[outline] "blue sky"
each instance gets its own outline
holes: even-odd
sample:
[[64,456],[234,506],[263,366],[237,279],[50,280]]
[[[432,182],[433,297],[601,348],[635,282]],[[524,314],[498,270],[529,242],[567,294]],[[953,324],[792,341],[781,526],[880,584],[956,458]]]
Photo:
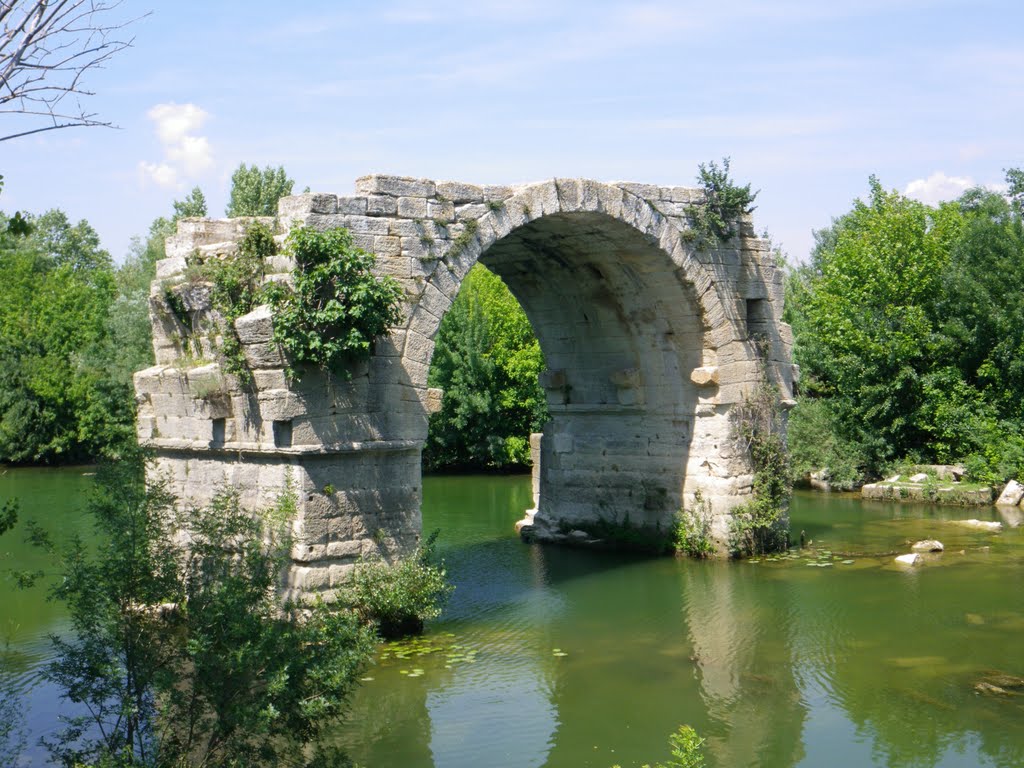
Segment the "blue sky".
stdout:
[[123,15],[153,12],[132,26],[136,44],[88,81],[97,94],[86,106],[121,129],[83,128],[45,133],[0,144],[4,210],[62,208],[74,219],[87,218],[117,260],[123,259],[131,240],[196,184],[207,194],[211,215],[223,215],[233,170],[241,163],[283,164],[300,189],[350,194],[355,176],[377,172],[484,183],[517,183],[561,176],[693,185],[699,162],[730,156],[734,178],[760,190],[755,220],[795,261],[807,258],[813,229],[825,226],[867,190],[868,175],[930,201],[953,196],[970,184],[999,184],[1005,167],[1024,167],[1024,5],[1014,0],[935,0],[630,2],[531,0],[328,2],[213,2],[124,0]]

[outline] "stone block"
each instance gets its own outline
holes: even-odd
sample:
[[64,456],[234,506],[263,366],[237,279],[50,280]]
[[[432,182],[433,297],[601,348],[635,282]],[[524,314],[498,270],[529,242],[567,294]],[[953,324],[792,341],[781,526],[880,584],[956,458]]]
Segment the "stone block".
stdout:
[[468,203],[473,203],[482,202],[484,198],[484,192],[482,188],[478,186],[459,182],[445,181],[441,181],[436,183],[436,194],[438,198],[443,198],[457,205]]
[[242,346],[247,365],[252,369],[278,369],[286,367],[286,359],[282,348],[277,344],[271,341],[246,344]]
[[365,214],[373,216],[391,216],[396,215],[398,210],[396,198],[385,195],[372,195],[366,198],[366,207]]
[[451,202],[447,201],[427,200],[427,217],[431,219],[446,222],[452,221],[455,217],[455,205]]
[[252,372],[254,383],[257,390],[275,390],[288,389],[288,380],[284,370],[278,370],[271,369],[267,370],[256,370]]
[[270,305],[263,304],[246,314],[241,316],[235,320],[235,329],[240,342],[244,345],[257,344],[266,344],[273,341],[273,315]]
[[334,194],[311,193],[302,194],[283,197],[278,202],[278,216],[282,218],[298,217],[309,214],[332,214],[338,212],[339,198]]
[[398,215],[402,217],[416,219],[423,219],[427,217],[427,212],[428,208],[426,199],[422,197],[398,197],[397,204]]
[[434,348],[434,344],[433,340],[415,331],[409,331],[407,338],[404,356],[414,361],[429,365],[431,360]]
[[284,420],[289,420],[307,413],[306,403],[293,392],[287,389],[279,389],[275,390],[268,390],[259,392],[257,399],[262,417],[265,421]]
[[356,193],[363,196],[378,195],[387,195],[395,197],[433,197],[436,193],[436,185],[432,180],[398,176],[373,174],[357,178],[355,184]]
[[486,185],[483,187],[484,199],[486,201],[505,200],[513,195],[515,191],[512,187],[505,185]]
[[374,237],[372,252],[380,258],[385,258],[398,257],[402,255],[402,247],[401,238],[389,235],[379,235]]
[[335,213],[350,215],[366,215],[368,212],[368,200],[364,197],[339,197],[337,200],[336,210],[332,211],[331,210],[315,211],[318,213]]
[[438,413],[442,409],[444,392],[443,389],[431,387],[426,390],[426,397],[423,403],[424,408],[428,414]]

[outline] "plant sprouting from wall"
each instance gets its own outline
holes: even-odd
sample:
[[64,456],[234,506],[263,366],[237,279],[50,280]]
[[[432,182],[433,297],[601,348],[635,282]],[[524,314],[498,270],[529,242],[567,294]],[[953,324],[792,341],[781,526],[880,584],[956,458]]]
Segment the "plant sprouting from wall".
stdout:
[[[199,261],[196,256],[189,268],[194,280],[211,283],[210,304],[223,317],[221,349],[226,370],[248,383],[251,379],[234,321],[263,304],[271,304],[274,316],[274,339],[288,356],[292,377],[308,364],[346,374],[348,364],[369,358],[374,338],[387,334],[388,328],[401,320],[402,289],[392,277],[379,278],[372,273],[375,257],[353,246],[350,233],[342,228],[322,232],[306,228],[293,229],[287,241],[287,253],[296,260],[290,283],[267,282],[267,259],[279,252],[271,228],[262,222],[252,223],[235,254]],[[168,302],[174,302],[174,289],[167,291]],[[179,313],[171,303],[172,312]]]
[[748,457],[754,473],[752,498],[733,512],[730,547],[735,556],[767,553],[788,547],[788,523],[787,514],[791,488],[788,453],[786,448],[783,415],[778,391],[765,376],[751,395],[733,411],[733,427],[735,438]]
[[350,233],[343,228],[321,231],[301,227],[292,230],[287,241],[287,251],[295,260],[293,288],[277,283],[267,286],[266,295],[274,309],[274,337],[287,354],[293,370],[309,365],[350,375],[347,365],[370,358],[374,338],[387,335],[389,328],[401,320],[402,287],[391,276],[377,277],[372,270],[376,260],[373,255],[353,246]]
[[753,202],[759,192],[751,192],[750,183],[739,187],[729,178],[730,160],[727,156],[722,162],[721,167],[713,161],[700,164],[697,179],[704,196],[703,202],[685,207],[686,213],[692,220],[694,239],[701,244],[726,244],[737,234],[734,224],[742,215],[751,213],[754,209]]

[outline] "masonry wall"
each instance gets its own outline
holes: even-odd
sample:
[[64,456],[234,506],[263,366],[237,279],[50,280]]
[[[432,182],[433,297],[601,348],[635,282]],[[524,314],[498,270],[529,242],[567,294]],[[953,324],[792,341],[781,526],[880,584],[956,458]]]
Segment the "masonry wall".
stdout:
[[[297,383],[284,377],[285,359],[273,340],[270,308],[260,307],[234,324],[254,380],[249,386],[224,371],[218,359],[224,322],[211,307],[209,286],[190,278],[189,260],[231,257],[251,220],[185,220],[169,243],[150,297],[157,365],[136,375],[139,439],[156,449],[159,468],[182,498],[202,501],[224,483],[240,486],[246,504],[266,504],[287,489],[299,500],[290,584],[301,593],[335,588],[360,556],[399,557],[419,540],[421,487],[419,460],[430,413],[439,407],[444,393],[426,387],[434,337],[469,268],[479,260],[500,275],[521,302],[540,340],[548,368],[542,377],[552,415],[537,446],[540,458],[536,523],[541,530],[598,516],[650,523],[665,522],[699,490],[713,503],[716,532],[724,542],[730,509],[750,493],[751,471],[732,437],[729,413],[767,372],[787,401],[791,396],[790,332],[781,321],[783,277],[747,220],[731,248],[701,250],[690,235],[686,206],[699,200],[699,192],[684,188],[558,179],[519,187],[496,187],[371,175],[357,180],[355,196],[302,194],[280,201],[280,240],[291,226],[348,227],[357,245],[378,255],[377,269],[398,279],[406,293],[404,322],[376,344],[374,356],[345,382],[311,370]],[[273,259],[268,279],[286,280],[293,263],[283,255]]]

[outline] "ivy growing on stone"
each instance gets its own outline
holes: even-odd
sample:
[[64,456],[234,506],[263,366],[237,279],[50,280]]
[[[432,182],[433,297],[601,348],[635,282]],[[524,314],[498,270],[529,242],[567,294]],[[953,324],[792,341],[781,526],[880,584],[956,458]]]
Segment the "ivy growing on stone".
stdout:
[[274,337],[288,355],[293,377],[304,367],[311,365],[349,377],[351,364],[370,358],[374,339],[387,334],[389,328],[401,320],[402,287],[390,276],[378,277],[372,272],[376,257],[352,245],[351,233],[342,228],[322,231],[301,227],[292,230],[287,240],[286,251],[295,259],[292,287],[275,282],[266,287],[265,294],[274,309]]
[[759,192],[751,192],[750,183],[739,187],[729,177],[730,159],[725,157],[720,168],[714,161],[700,164],[697,179],[704,196],[703,201],[686,207],[685,212],[693,221],[692,238],[701,244],[726,244],[737,234],[734,223],[740,216],[753,212],[754,208],[752,204]]

